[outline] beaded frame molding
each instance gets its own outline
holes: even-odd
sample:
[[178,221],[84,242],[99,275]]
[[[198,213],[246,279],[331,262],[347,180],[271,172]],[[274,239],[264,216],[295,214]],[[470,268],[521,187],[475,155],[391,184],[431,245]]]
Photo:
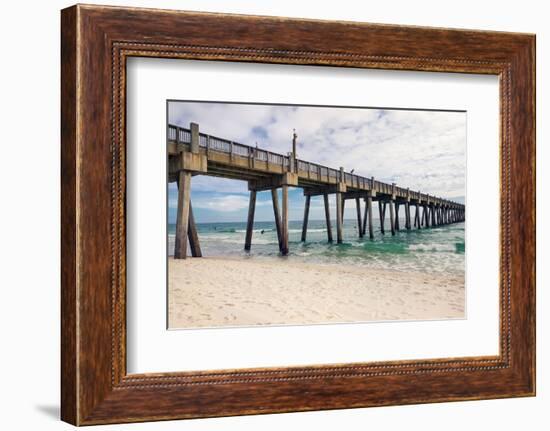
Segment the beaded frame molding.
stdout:
[[[64,421],[80,425],[360,407],[535,395],[535,35],[431,28],[144,9],[79,5],[62,10],[61,40],[62,58],[61,69],[62,259],[61,416]],[[216,371],[126,374],[126,246],[125,242],[126,142],[125,133],[126,59],[133,56],[184,59],[337,66],[360,68],[492,74],[500,77],[500,220],[493,221],[500,224],[500,352],[494,357],[468,357]]]

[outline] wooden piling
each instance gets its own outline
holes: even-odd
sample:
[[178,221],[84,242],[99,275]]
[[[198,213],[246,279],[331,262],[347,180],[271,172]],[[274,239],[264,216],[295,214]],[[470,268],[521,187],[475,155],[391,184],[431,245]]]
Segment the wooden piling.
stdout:
[[248,251],[251,249],[251,245],[253,230],[256,199],[257,191],[253,190],[250,192],[249,207],[247,225],[244,250]]
[[364,199],[365,203],[364,212],[363,216],[362,225],[362,230],[364,236],[366,233],[366,226],[368,215],[368,207],[367,200],[366,198]]
[[420,217],[420,225],[426,227],[426,205],[421,205],[422,210],[422,214]]
[[363,229],[362,217],[361,212],[360,202],[360,198],[355,198],[356,203],[357,223],[358,234],[361,239],[364,236]]
[[190,192],[191,182],[191,173],[181,170],[178,175],[178,201],[177,208],[176,231],[174,258],[177,259],[185,259],[187,256],[187,243],[188,239],[189,217]]
[[288,229],[288,185],[284,184],[282,187],[282,238],[281,255],[288,255],[289,250],[288,245],[289,234]]
[[278,197],[278,192],[276,188],[272,188],[271,191],[273,207],[274,215],[275,222],[278,240],[279,246],[279,250],[281,250],[282,246],[281,220],[280,213]]
[[[373,226],[372,213],[372,197],[369,195],[367,198],[368,221],[369,227],[369,238],[372,239],[374,238]],[[364,228],[364,232],[365,234],[365,230]]]
[[424,209],[425,215],[425,228],[429,228],[430,226],[430,209],[429,205],[425,205]]
[[379,200],[378,203],[379,211],[380,225],[380,229],[382,234],[385,234],[385,209],[386,203],[382,201]]
[[324,200],[325,215],[327,232],[327,236],[328,242],[333,242],[333,240],[331,226],[330,212],[328,195],[326,192],[323,196]]
[[411,229],[411,221],[410,210],[410,206],[409,202],[406,202],[405,205],[405,209],[406,225],[406,229],[409,230]]
[[336,194],[336,211],[337,233],[337,243],[340,243],[339,244],[343,242],[343,204],[342,193],[338,192]]
[[308,220],[310,206],[310,202],[311,196],[306,194],[305,201],[304,214],[301,241],[304,242],[306,241],[307,232]]
[[192,153],[197,153],[199,152],[200,144],[199,142],[200,138],[199,129],[199,125],[196,123],[190,123],[190,134],[191,136],[190,149]]
[[188,236],[191,253],[193,257],[202,257],[202,251],[201,251],[199,239],[193,212],[191,200],[189,203],[189,217]]
[[400,204],[398,202],[394,202],[393,204],[395,209],[395,216],[394,223],[391,224],[394,224],[394,231],[398,231],[400,230],[399,215],[399,208]]
[[345,205],[346,201],[342,194],[341,196],[341,213],[342,221],[344,220],[345,212]]
[[395,205],[393,200],[391,200],[390,202],[389,200],[390,212],[390,217],[391,231],[392,235],[395,235],[396,229],[396,219],[394,216],[394,205]]

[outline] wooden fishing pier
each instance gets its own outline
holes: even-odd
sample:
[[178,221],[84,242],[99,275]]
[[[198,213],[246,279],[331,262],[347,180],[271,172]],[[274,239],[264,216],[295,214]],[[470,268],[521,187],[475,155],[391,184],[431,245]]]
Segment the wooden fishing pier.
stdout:
[[[304,189],[305,203],[301,240],[306,241],[311,197],[323,196],[328,241],[333,242],[332,224],[329,205],[329,194],[336,194],[336,242],[343,243],[343,214],[346,200],[354,199],[356,203],[358,235],[374,237],[372,202],[378,202],[381,235],[386,233],[385,219],[389,207],[389,229],[393,235],[400,230],[399,210],[403,209],[405,221],[403,228],[408,230],[434,227],[465,221],[465,206],[459,203],[400,187],[394,183],[390,184],[344,171],[343,167],[336,169],[302,160],[296,158],[296,134],[293,135],[292,152],[283,155],[199,132],[199,124],[191,123],[189,129],[168,124],[168,180],[178,184],[178,199],[174,258],[179,259],[186,258],[188,239],[192,257],[198,257],[202,255],[190,197],[192,176],[206,175],[247,181],[250,195],[247,225],[244,248],[250,251],[252,240],[257,191],[271,191],[274,215],[280,253],[285,256],[289,253],[288,230],[288,187],[298,187]],[[279,205],[278,188],[282,188],[282,206]],[[363,201],[364,211],[360,210]]]

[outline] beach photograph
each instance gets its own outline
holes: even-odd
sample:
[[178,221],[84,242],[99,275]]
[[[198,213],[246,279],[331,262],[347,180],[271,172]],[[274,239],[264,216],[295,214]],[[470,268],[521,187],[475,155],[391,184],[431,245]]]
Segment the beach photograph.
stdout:
[[390,108],[293,105],[171,100],[167,102],[167,329],[300,325],[393,321],[465,319],[465,281],[466,111]]

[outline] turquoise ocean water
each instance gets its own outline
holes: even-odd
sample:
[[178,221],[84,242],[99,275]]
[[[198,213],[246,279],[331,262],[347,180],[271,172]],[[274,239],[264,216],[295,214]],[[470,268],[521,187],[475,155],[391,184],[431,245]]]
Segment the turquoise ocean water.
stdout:
[[[302,221],[289,221],[289,257],[296,261],[316,263],[345,264],[381,269],[391,269],[401,271],[414,271],[432,273],[465,274],[465,237],[464,222],[433,228],[407,230],[403,228],[393,237],[388,229],[389,221],[386,221],[386,235],[380,233],[379,220],[373,219],[375,233],[373,241],[367,237],[360,239],[357,234],[357,220],[345,219],[344,224],[344,244],[328,243],[326,229],[324,220],[309,220],[307,242],[301,243]],[[219,222],[197,224],[203,256],[223,256],[264,259],[279,257],[276,229],[273,222],[255,222],[251,253],[244,252],[244,244],[246,223]],[[168,224],[168,253],[172,256],[174,248],[175,224]],[[333,225],[333,238],[336,239],[336,231]],[[400,219],[400,225],[404,228],[405,222]]]

